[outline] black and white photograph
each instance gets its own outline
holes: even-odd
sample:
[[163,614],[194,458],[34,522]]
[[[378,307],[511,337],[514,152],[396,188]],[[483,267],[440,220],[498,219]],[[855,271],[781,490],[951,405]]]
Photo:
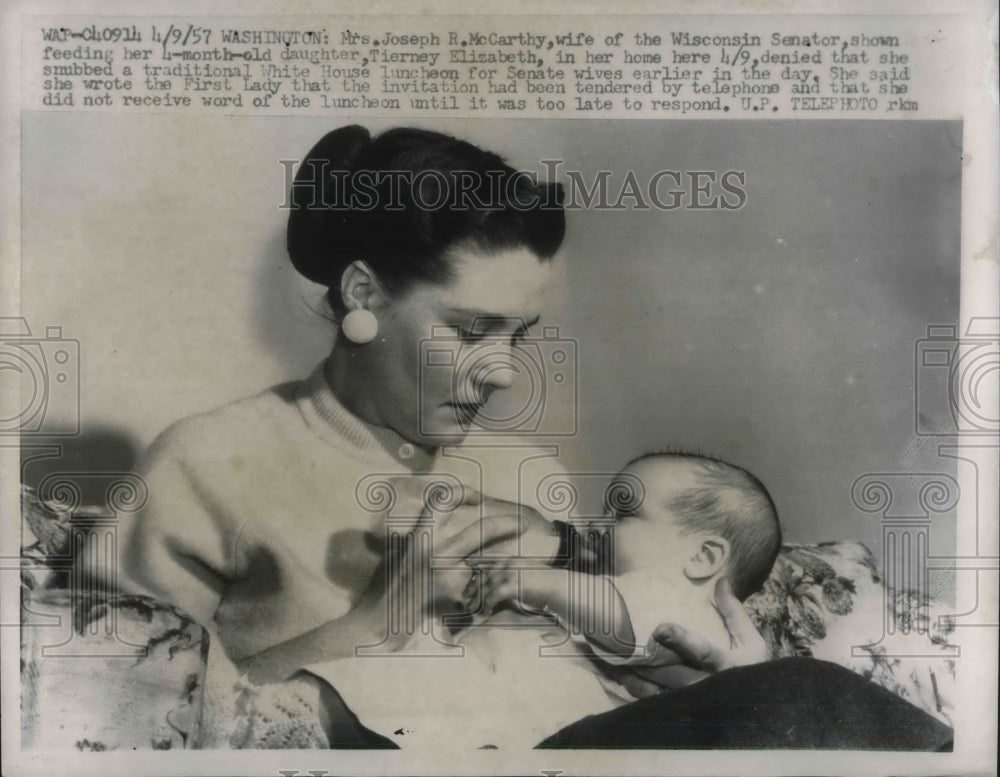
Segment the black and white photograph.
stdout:
[[[998,353],[995,33],[973,30],[996,6],[968,2],[961,18],[732,16],[613,16],[608,10],[555,17],[386,14],[356,8],[254,11],[90,5],[4,13],[23,73],[5,76],[5,225],[0,346],[3,538],[4,759],[12,776],[71,766],[86,774],[996,774]],[[991,46],[993,81],[948,92],[948,79],[979,71],[972,55]],[[977,94],[983,113],[962,112]]]

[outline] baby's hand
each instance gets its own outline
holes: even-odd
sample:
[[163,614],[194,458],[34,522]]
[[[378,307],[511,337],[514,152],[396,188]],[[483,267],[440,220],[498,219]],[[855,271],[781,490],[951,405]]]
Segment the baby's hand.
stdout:
[[507,565],[501,564],[475,566],[463,591],[463,600],[467,609],[471,612],[488,616],[502,602],[516,600],[519,595],[517,573]]
[[486,563],[473,567],[473,572],[463,593],[466,609],[488,616],[501,603],[510,602],[523,609],[542,610],[551,598],[553,585],[560,583],[565,574],[564,570],[525,568],[507,562]]
[[[434,601],[440,605],[453,605],[463,603],[469,576],[469,569],[455,568],[434,569],[432,576],[432,588]],[[445,607],[450,611],[451,607]]]

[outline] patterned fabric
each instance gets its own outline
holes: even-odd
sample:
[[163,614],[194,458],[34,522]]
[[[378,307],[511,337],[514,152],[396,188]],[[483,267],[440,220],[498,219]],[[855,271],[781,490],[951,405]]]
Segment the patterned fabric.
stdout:
[[243,682],[236,709],[236,724],[229,745],[235,749],[326,749],[330,744],[319,722],[319,690],[315,684],[302,680],[292,680],[288,682],[258,686]]
[[203,629],[180,612],[143,597],[94,598],[87,602],[67,590],[40,590],[23,599],[22,658],[22,748],[41,751],[88,750],[177,749],[191,747],[199,728],[208,640]]
[[[74,525],[68,514],[40,501],[32,490],[23,487],[22,595],[23,741],[25,748],[94,750],[190,747],[198,743],[209,635],[182,612],[142,597],[92,596],[85,600],[70,595],[68,574]],[[947,636],[950,629],[939,605],[911,591],[886,591],[870,551],[858,542],[785,545],[763,590],[748,599],[745,607],[776,657],[809,656],[843,665],[951,725],[955,664]],[[228,744],[233,747],[326,747],[326,741],[318,720],[315,689],[295,682],[257,688],[246,685],[239,689],[236,714]],[[51,623],[72,623],[72,631],[62,637],[88,660],[40,660],[53,643]],[[126,662],[112,653],[125,649],[139,652]],[[114,705],[95,704],[94,699],[114,699]]]
[[[784,546],[763,589],[746,600],[746,608],[776,657],[812,656],[811,648],[827,636],[826,622],[830,616],[843,616],[851,613],[860,588],[880,583],[872,554],[862,544],[842,542],[810,546],[788,545]],[[838,575],[838,565],[843,573]]]
[[897,591],[886,588],[878,574],[874,557],[864,545],[852,541],[811,545],[785,545],[764,588],[745,602],[746,609],[776,657],[809,656],[840,664],[896,694],[950,725],[955,677],[954,648],[947,641],[952,627],[942,605],[911,590]]
[[209,641],[204,629],[181,611],[141,596],[120,596],[89,585],[70,587],[71,546],[82,541],[93,527],[38,499],[34,492],[24,487],[21,501],[23,521],[21,589],[22,745],[25,750],[75,750],[88,751],[189,748],[194,744],[201,718],[205,670]]

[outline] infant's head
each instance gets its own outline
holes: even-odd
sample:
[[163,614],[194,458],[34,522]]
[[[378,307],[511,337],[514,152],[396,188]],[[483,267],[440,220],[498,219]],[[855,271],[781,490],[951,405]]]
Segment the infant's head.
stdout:
[[712,457],[683,453],[679,454],[650,454],[632,460],[612,483],[626,490],[639,482],[640,498],[609,507],[616,520],[614,540],[617,574],[642,569],[658,569],[682,575],[691,583],[708,583],[723,575],[729,578],[734,593],[741,601],[761,587],[769,575],[781,545],[781,532],[774,503],[762,483],[746,470]]

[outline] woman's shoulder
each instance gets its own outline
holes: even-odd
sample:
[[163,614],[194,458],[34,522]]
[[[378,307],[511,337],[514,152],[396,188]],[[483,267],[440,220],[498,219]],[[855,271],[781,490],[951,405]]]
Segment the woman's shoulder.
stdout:
[[294,425],[302,423],[295,401],[303,381],[291,381],[271,387],[257,394],[236,400],[220,407],[185,417],[173,423],[157,436],[143,457],[146,462],[164,459],[194,460],[218,457],[234,450],[243,450],[267,447],[269,441],[280,439],[293,433]]

